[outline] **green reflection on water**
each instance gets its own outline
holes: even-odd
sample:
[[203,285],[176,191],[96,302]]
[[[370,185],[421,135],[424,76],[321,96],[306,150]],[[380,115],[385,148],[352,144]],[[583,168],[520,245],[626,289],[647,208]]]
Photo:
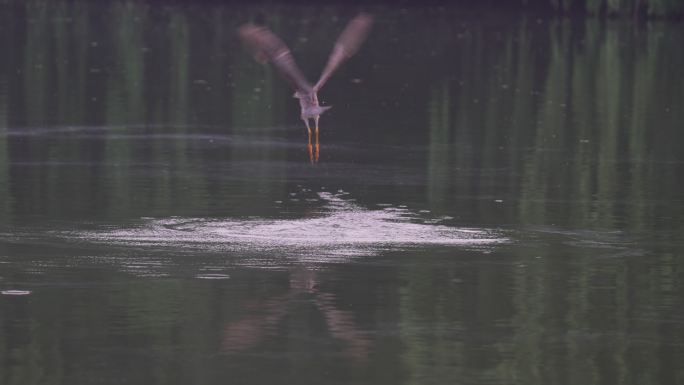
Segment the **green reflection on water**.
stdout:
[[5,218],[10,221],[10,200],[11,196],[9,192],[8,167],[8,152],[6,131],[7,129],[6,92],[6,83],[0,81],[0,203],[0,217]]
[[[338,113],[322,120],[331,133],[323,139],[355,135],[355,140],[403,144],[402,139],[428,145],[427,167],[428,191],[426,197],[434,209],[442,209],[450,197],[480,192],[493,198],[512,198],[518,204],[505,210],[511,222],[546,223],[558,221],[601,227],[643,226],[659,221],[656,202],[664,193],[673,199],[679,183],[675,175],[681,158],[675,144],[681,139],[682,79],[676,75],[683,56],[676,47],[682,36],[681,26],[653,23],[644,28],[621,22],[608,23],[569,21],[535,22],[523,18],[493,26],[463,20],[449,24],[447,18],[438,19],[429,43],[421,46],[422,34],[411,36],[397,53],[375,54],[384,41],[395,41],[392,12],[388,12],[386,26],[377,30],[366,52],[350,63],[351,75],[366,74],[368,86],[351,91],[343,84],[344,72],[323,96],[346,104],[350,98],[363,97],[354,107],[337,106]],[[211,133],[251,135],[267,143],[284,127],[297,125],[295,102],[289,96],[291,92],[270,67],[257,66],[231,34],[241,20],[249,19],[252,12],[240,8],[190,9],[118,3],[108,6],[105,14],[88,4],[26,5],[27,17],[10,19],[4,29],[25,37],[26,45],[5,39],[8,56],[2,75],[6,90],[7,127],[160,125],[152,134],[191,134],[207,124]],[[188,176],[200,164],[189,157],[190,149],[185,141],[150,140],[143,144],[114,135],[116,130],[106,130],[102,144],[75,141],[68,135],[47,140],[23,141],[20,152],[27,158],[74,161],[91,152],[91,160],[104,160],[112,164],[133,160],[170,162]],[[245,191],[264,189],[272,161],[289,159],[283,147],[235,146],[226,151],[225,161],[249,158],[260,161],[251,186],[244,186]],[[321,33],[303,44],[297,23],[281,22],[276,12],[265,21],[299,49],[298,59],[307,70],[321,61],[313,47],[328,52],[323,36],[334,36],[334,31]],[[110,201],[125,202],[128,191],[125,167],[107,167],[100,175],[117,180]],[[169,205],[174,182],[157,175],[158,194],[149,197],[162,206]],[[193,197],[208,197],[205,180],[195,178],[187,183]],[[573,200],[559,212],[550,211],[546,202]],[[410,75],[397,59],[401,53],[410,65],[421,69]],[[486,202],[479,202],[479,217],[493,215]],[[366,122],[348,114],[349,108],[367,112]],[[419,26],[428,16],[417,12],[412,22]],[[37,199],[49,205],[50,190]],[[494,171],[504,167],[512,171],[503,176]],[[127,211],[134,214],[138,207],[129,205]]]
[[[522,383],[676,383],[684,375],[675,363],[682,355],[681,298],[682,252],[679,237],[683,224],[681,126],[684,116],[683,26],[655,22],[639,27],[622,22],[468,19],[454,11],[383,10],[369,43],[321,93],[336,106],[322,119],[323,165],[347,162],[349,174],[361,174],[367,166],[381,180],[394,165],[425,181],[416,188],[348,175],[331,178],[373,203],[410,201],[437,214],[459,214],[459,224],[503,226],[550,225],[579,229],[625,230],[649,236],[644,257],[626,260],[595,248],[580,252],[552,239],[539,247],[509,246],[496,254],[507,262],[477,265],[483,257],[457,254],[467,262],[398,266],[403,283],[370,292],[392,299],[391,305],[377,305],[379,314],[364,314],[371,322],[397,324],[399,342],[381,342],[370,362],[401,373],[378,377],[376,383],[440,383],[457,377],[475,382]],[[256,8],[159,7],[119,2],[102,7],[83,3],[40,3],[2,15],[2,60],[0,71],[0,223],[10,226],[32,219],[93,218],[113,224],[147,215],[278,215],[263,204],[281,198],[300,180],[318,187],[327,170],[306,169],[306,176],[286,174],[283,164],[306,164],[303,132],[291,91],[270,67],[257,66],[234,38],[235,26],[262,13]],[[65,346],[83,330],[100,330],[111,326],[101,306],[105,304],[130,315],[128,327],[163,325],[140,333],[162,358],[152,373],[134,373],[150,383],[174,383],[173,369],[210,381],[203,358],[215,354],[218,323],[230,321],[244,299],[238,289],[211,290],[170,280],[147,287],[145,280],[127,284],[125,289],[74,294],[74,298],[48,298],[29,307],[26,325],[27,344],[0,339],[0,346],[23,345],[23,350],[0,349],[0,363],[11,355],[26,366],[14,367],[3,383],[43,383],[40,369],[57,379],[67,370],[80,379],[89,375],[64,366],[54,330],[78,334],[64,337]],[[344,20],[331,17],[346,10],[265,8],[266,22],[289,42],[305,72],[313,78]],[[337,158],[324,152],[326,144],[346,143],[396,146],[420,154],[408,160]],[[67,127],[100,129],[39,136],[6,133]],[[213,146],[192,136],[200,133],[219,140],[249,138],[242,144]],[[271,143],[284,138],[303,145],[297,152]],[[88,336],[105,346],[112,335]],[[260,288],[265,283],[251,277],[243,281]],[[293,328],[305,329],[311,325],[299,319]],[[188,348],[173,356],[174,343]],[[178,322],[179,307],[189,315]],[[84,314],[64,314],[72,307]],[[61,163],[87,164],[66,168]]]

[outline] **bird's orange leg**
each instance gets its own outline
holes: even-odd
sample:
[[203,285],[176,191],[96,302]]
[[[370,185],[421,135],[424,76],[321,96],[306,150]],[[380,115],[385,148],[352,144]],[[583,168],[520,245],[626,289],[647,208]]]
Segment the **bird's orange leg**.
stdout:
[[301,119],[304,120],[304,121],[306,125],[308,137],[308,150],[310,161],[313,165],[314,161],[311,139],[311,130],[310,128],[308,119],[304,118]]
[[320,149],[319,142],[319,117],[321,116],[317,116],[314,118],[315,122],[315,162],[318,162],[319,158],[319,147]]

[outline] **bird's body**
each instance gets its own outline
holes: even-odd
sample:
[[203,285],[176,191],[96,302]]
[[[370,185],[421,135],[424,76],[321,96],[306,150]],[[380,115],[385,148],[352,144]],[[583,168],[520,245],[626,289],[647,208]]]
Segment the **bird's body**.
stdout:
[[303,120],[310,119],[314,119],[319,116],[324,112],[333,107],[331,106],[320,106],[318,101],[317,92],[312,91],[307,94],[295,93],[294,97],[300,100],[299,101],[301,112],[301,117]]
[[[328,61],[317,83],[312,86],[298,68],[290,51],[283,41],[268,29],[250,24],[246,24],[240,27],[239,32],[242,39],[252,50],[257,60],[264,62],[270,62],[293,87],[295,91],[294,97],[299,99],[301,111],[300,117],[306,124],[309,141],[309,152],[312,162],[318,159],[319,150],[318,139],[318,132],[320,115],[332,107],[330,106],[320,106],[317,93],[334,72],[345,60],[354,55],[367,36],[372,24],[372,17],[362,13],[350,21],[336,42]],[[314,120],[316,143],[315,159],[312,153],[310,120]]]

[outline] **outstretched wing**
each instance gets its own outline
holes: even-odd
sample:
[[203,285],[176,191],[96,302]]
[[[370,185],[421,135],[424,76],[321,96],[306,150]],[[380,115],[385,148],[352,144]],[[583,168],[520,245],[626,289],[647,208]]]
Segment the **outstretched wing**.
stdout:
[[313,88],[316,93],[319,90],[342,63],[355,54],[368,35],[373,22],[373,17],[365,13],[361,13],[351,20],[345,28],[336,42],[332,52],[324,69],[319,80]]
[[312,89],[311,85],[306,79],[297,66],[294,59],[285,43],[267,28],[258,26],[251,24],[244,24],[239,29],[239,34],[241,38],[253,52],[256,59],[262,62],[270,62],[297,91],[303,94],[309,94]]

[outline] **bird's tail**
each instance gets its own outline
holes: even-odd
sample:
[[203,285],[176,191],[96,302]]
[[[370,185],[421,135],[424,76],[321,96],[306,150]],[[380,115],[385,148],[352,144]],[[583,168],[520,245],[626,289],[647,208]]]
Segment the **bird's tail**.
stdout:
[[312,111],[314,115],[321,115],[328,110],[332,108],[332,106],[318,106],[311,108],[314,110]]

